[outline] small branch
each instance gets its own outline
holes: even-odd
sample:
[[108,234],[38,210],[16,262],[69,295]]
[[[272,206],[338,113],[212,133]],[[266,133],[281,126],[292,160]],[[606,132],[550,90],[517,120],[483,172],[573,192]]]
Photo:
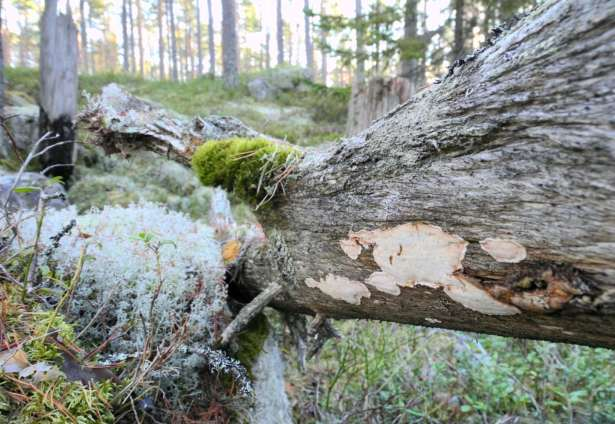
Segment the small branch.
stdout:
[[308,343],[307,358],[308,360],[317,354],[329,338],[340,338],[339,334],[331,324],[329,320],[323,314],[317,314],[311,322],[308,328]]
[[228,344],[232,337],[244,329],[251,320],[257,315],[270,303],[273,298],[283,290],[282,284],[272,283],[249,303],[241,309],[241,310],[230,324],[226,327],[216,345],[220,346],[224,346]]

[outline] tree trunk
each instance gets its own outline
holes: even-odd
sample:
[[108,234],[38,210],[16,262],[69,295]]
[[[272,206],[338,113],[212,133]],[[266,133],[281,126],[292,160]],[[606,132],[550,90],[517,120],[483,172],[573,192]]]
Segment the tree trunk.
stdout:
[[362,26],[363,22],[362,7],[362,0],[355,0],[355,8],[356,18],[358,25],[356,32],[357,65],[354,81],[357,86],[361,86],[365,80],[365,60],[363,56],[365,54],[364,37],[364,29]]
[[172,71],[172,77],[173,81],[178,81],[178,67],[177,46],[177,42],[175,25],[174,8],[174,0],[168,0],[168,8],[170,24],[171,40],[171,49]]
[[80,24],[81,32],[80,36],[81,40],[81,50],[82,68],[86,74],[88,72],[88,55],[87,48],[88,44],[87,39],[87,25],[85,13],[85,6],[86,0],[80,0],[79,6],[80,8]]
[[266,34],[266,38],[265,51],[266,49],[265,56],[266,68],[268,71],[271,67],[271,63],[270,44],[271,35],[268,31]]
[[202,42],[201,21],[201,17],[200,0],[196,0],[196,29],[197,49],[198,61],[197,70],[197,74],[199,77],[203,75],[203,55]]
[[165,52],[164,38],[163,23],[163,0],[158,0],[157,16],[158,24],[158,37],[159,67],[159,76],[160,80],[165,80],[165,64],[164,60]]
[[272,304],[284,311],[324,314],[335,318],[368,318],[463,330],[615,348],[615,140],[612,112],[615,108],[615,3],[608,1],[584,2],[548,1],[468,63],[455,69],[442,83],[429,88],[355,138],[306,155],[278,203],[259,216],[269,234],[271,249],[245,263],[241,293],[256,293],[273,281],[284,281],[288,290]]
[[223,61],[223,78],[226,86],[231,88],[237,86],[239,82],[238,77],[238,64],[239,60],[238,53],[237,19],[236,0],[222,0],[222,13],[223,17],[222,24],[222,39]]
[[143,34],[143,16],[141,4],[141,0],[136,0],[137,16],[137,20],[138,36],[139,40],[138,44],[139,54],[139,74],[142,79],[144,76],[144,57]]
[[372,122],[386,114],[401,104],[407,101],[411,94],[411,87],[408,79],[399,77],[391,78],[376,77],[370,79],[368,83],[360,84],[353,84],[351,96],[349,103],[346,135],[351,136],[359,133],[370,126]]
[[454,60],[458,59],[462,57],[464,52],[464,43],[465,39],[464,28],[464,0],[455,0],[455,15],[454,38],[454,44],[452,54]]
[[304,15],[305,37],[306,59],[306,65],[310,75],[310,78],[313,78],[314,68],[314,52],[312,40],[311,35],[310,21],[310,17],[307,12],[310,10],[309,0],[304,0]]
[[[414,41],[418,39],[418,33],[417,29],[418,25],[418,14],[417,12],[418,0],[406,0],[404,16],[404,38],[409,41]],[[401,61],[401,76],[410,82],[410,92],[413,96],[417,91],[421,78],[420,73],[421,69],[419,65],[419,60],[415,57],[411,58],[403,58]]]
[[213,17],[211,0],[207,0],[208,12],[208,40],[209,62],[209,73],[213,78],[215,75],[216,62],[215,51],[214,28],[213,25]]
[[[323,315],[336,318],[365,318],[503,335],[615,348],[615,136],[612,112],[615,108],[615,3],[609,1],[548,0],[531,14],[504,32],[491,45],[453,69],[442,82],[423,91],[357,136],[326,147],[307,151],[283,190],[269,206],[259,210],[259,218],[268,234],[268,245],[250,248],[230,288],[231,295],[247,301],[275,281],[285,286],[285,293],[276,297],[271,305],[283,311]],[[172,151],[184,163],[189,163],[194,137],[189,137]]]
[[284,25],[282,13],[282,0],[277,0],[276,7],[276,13],[277,47],[277,65],[279,66],[284,63]]
[[42,135],[47,132],[51,132],[56,136],[42,145],[43,149],[49,145],[64,141],[72,141],[51,149],[42,156],[41,164],[43,168],[52,167],[47,174],[54,176],[61,176],[66,182],[72,173],[72,165],[74,161],[74,150],[75,130],[73,120],[76,114],[77,106],[78,78],[78,51],[77,30],[69,10],[68,14],[57,13],[57,0],[46,0],[44,13],[41,22],[40,63],[40,107],[39,124]]
[[[320,33],[321,55],[321,78],[324,85],[328,84],[327,83],[328,70],[327,67],[327,53],[325,47],[327,43],[327,35],[325,30],[321,29]],[[325,4],[325,0],[321,0],[320,11],[322,15],[326,14]]]
[[128,33],[127,10],[127,0],[122,0],[122,10],[121,17],[122,25],[123,47],[123,69],[125,73],[129,72],[129,44]]
[[129,45],[130,49],[130,70],[133,74],[136,73],[136,63],[135,40],[135,34],[134,27],[135,27],[133,11],[132,2],[134,0],[128,0],[128,15],[130,30],[130,35],[129,39],[130,41]]

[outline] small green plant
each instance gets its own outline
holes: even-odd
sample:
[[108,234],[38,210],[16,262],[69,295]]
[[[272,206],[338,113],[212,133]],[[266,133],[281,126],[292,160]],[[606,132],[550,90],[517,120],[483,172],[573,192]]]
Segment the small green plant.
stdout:
[[209,186],[219,186],[236,195],[258,209],[273,198],[300,158],[300,152],[296,149],[287,145],[263,139],[231,138],[233,139],[207,141],[197,149],[192,159],[192,166],[202,184]]

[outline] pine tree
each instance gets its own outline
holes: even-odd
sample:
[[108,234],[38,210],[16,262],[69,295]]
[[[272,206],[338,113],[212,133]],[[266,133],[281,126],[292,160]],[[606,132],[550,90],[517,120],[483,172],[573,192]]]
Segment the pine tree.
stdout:
[[276,18],[277,52],[277,66],[284,64],[284,23],[282,13],[282,0],[277,0],[276,7]]
[[165,63],[164,59],[165,55],[164,32],[163,27],[163,19],[164,13],[163,0],[158,0],[157,9],[158,36],[158,43],[159,65],[159,76],[160,80],[165,80]]
[[305,37],[306,61],[306,65],[309,73],[311,77],[313,77],[314,67],[314,51],[312,39],[311,34],[311,26],[310,19],[311,17],[309,13],[310,7],[309,0],[304,0],[304,15]]
[[223,77],[225,85],[230,88],[236,87],[239,83],[238,74],[238,53],[237,16],[237,9],[236,0],[222,0],[222,40],[223,62]]
[[196,39],[198,60],[197,75],[200,77],[203,73],[203,54],[202,43],[201,20],[201,15],[200,0],[195,0],[196,27]]
[[213,21],[213,16],[211,0],[207,0],[208,12],[208,40],[209,62],[209,73],[211,77],[215,76],[216,61],[215,48],[214,32]]

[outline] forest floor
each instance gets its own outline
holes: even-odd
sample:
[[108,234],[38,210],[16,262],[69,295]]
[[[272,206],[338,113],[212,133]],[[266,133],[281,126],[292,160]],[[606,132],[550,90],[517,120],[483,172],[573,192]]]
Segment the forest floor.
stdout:
[[[226,115],[236,117],[252,128],[280,139],[304,146],[308,146],[336,140],[344,134],[348,100],[350,93],[348,88],[331,88],[305,81],[300,93],[293,90],[281,91],[271,99],[259,102],[249,95],[247,83],[252,79],[268,75],[257,74],[242,75],[240,85],[234,90],[227,89],[221,80],[204,77],[180,83],[165,81],[148,80],[129,75],[106,73],[102,74],[80,76],[80,93],[98,94],[103,86],[112,83],[118,83],[134,95],[148,99],[177,112],[189,116]],[[32,98],[33,103],[38,91],[38,71],[30,68],[10,68],[5,71],[10,91]],[[85,102],[83,95],[80,102]]]
[[[615,423],[615,351],[546,342],[523,340],[369,321],[338,321],[333,324],[341,331],[341,339],[328,342],[317,358],[308,363],[306,372],[299,372],[294,351],[285,334],[282,345],[287,363],[286,371],[287,388],[296,422],[393,423],[427,422],[528,423]],[[185,115],[232,115],[259,131],[305,146],[335,140],[343,135],[348,93],[347,89],[327,89],[313,84],[306,93],[283,92],[268,102],[258,102],[249,96],[246,83],[251,76],[242,76],[242,83],[236,91],[226,90],[220,81],[202,78],[184,83],[146,81],[138,78],[106,74],[81,77],[81,89],[96,95],[105,84],[117,82],[136,95],[152,100]],[[33,97],[37,91],[38,79],[36,70],[9,69],[7,73],[10,89]],[[106,164],[112,170],[125,169],[127,174],[121,176],[142,184],[129,173],[144,169],[149,162],[146,156],[141,163],[137,157],[132,167],[125,164]],[[85,185],[97,192],[101,192],[92,180]],[[107,190],[104,199],[95,201],[107,202],[113,192]],[[105,177],[92,171],[92,179]],[[137,188],[142,193],[145,182]],[[84,194],[74,202],[84,201]],[[160,187],[149,191],[160,193]]]

